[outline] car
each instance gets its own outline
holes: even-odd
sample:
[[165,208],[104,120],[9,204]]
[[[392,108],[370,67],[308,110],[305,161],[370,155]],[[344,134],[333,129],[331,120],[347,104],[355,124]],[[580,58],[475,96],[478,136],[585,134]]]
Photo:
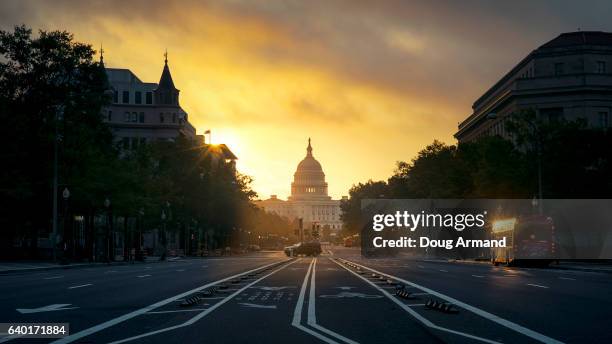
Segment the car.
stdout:
[[318,256],[322,251],[320,242],[306,242],[304,243],[299,243],[291,246],[285,247],[284,251],[287,256],[296,256],[300,255],[311,256]]

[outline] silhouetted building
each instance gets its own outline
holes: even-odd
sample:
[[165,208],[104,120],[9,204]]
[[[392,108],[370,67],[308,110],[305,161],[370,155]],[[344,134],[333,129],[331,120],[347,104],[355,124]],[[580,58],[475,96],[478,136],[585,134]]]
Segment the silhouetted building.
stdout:
[[579,32],[564,33],[533,51],[478,99],[473,103],[473,113],[459,125],[455,137],[461,142],[467,142],[483,136],[497,135],[508,137],[506,126],[510,114],[523,109],[534,109],[539,118],[546,121],[554,121],[559,119],[574,120],[581,118],[587,121],[589,127],[610,127],[610,115],[612,104],[612,33],[590,31],[577,31]]
[[[187,113],[180,107],[179,96],[179,91],[174,85],[166,57],[161,77],[158,84],[141,81],[135,74],[128,69],[106,68],[109,81],[113,94],[112,105],[108,106],[104,111],[105,120],[109,123],[115,137],[122,142],[122,149],[132,149],[151,140],[172,140],[181,134],[188,138],[202,141],[202,136],[196,136],[195,128],[190,124]],[[103,56],[101,62],[103,66]]]
[[270,199],[260,201],[258,204],[268,212],[272,212],[292,220],[299,218],[303,219],[305,229],[311,229],[313,224],[322,229],[326,227],[334,231],[338,231],[342,228],[340,200],[333,200],[328,194],[328,185],[321,164],[313,157],[311,143],[309,138],[306,157],[298,164],[291,187],[291,195],[287,201],[278,199],[276,195],[272,195]]

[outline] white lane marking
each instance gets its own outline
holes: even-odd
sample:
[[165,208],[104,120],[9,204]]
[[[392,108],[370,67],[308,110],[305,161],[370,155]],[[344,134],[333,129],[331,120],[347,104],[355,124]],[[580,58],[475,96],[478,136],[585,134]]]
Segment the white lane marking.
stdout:
[[279,291],[285,289],[291,289],[296,287],[294,286],[253,286],[255,287],[251,287],[251,289],[259,289],[265,291]]
[[48,277],[42,279],[46,280],[57,279],[65,277],[63,276],[51,276],[53,277]]
[[424,292],[422,293],[411,293],[410,295],[418,296],[425,295],[429,295],[429,293]]
[[68,289],[74,289],[90,286],[94,284],[88,283],[90,284],[86,284],[73,286],[68,287]]
[[140,275],[136,277],[138,278],[142,278],[149,277],[152,275],[148,274],[144,274],[146,275]]
[[425,306],[425,304],[407,304],[407,306],[413,307],[418,306]]
[[[176,325],[161,329],[126,338],[109,343],[110,344],[118,344],[150,336],[184,327],[190,326],[206,316],[216,309],[232,299],[253,285],[270,276],[290,265],[296,262],[295,259],[294,261],[284,264],[279,268],[271,272],[248,284],[231,294],[222,300],[193,317],[181,324]],[[243,275],[249,272],[241,274]]]
[[[492,321],[517,332],[544,343],[563,344],[559,341],[527,328],[488,312],[460,301],[451,297],[428,288],[392,275],[385,274],[372,268],[368,268],[359,264],[353,263],[363,268],[366,268],[375,273],[381,274],[393,278],[406,284],[422,290],[447,301],[476,314],[484,318]],[[356,274],[356,275],[361,277],[361,275]]]
[[550,287],[541,285],[536,284],[532,284],[528,283],[527,285],[540,288],[544,288],[548,289]]
[[267,309],[277,309],[277,306],[275,305],[264,305],[249,303],[237,303],[240,305],[244,306],[248,308],[252,308]]
[[292,327],[293,326],[323,341],[330,344],[339,344],[339,343],[330,338],[329,338],[302,325],[301,326],[302,311],[304,303],[305,293],[309,277],[314,263],[314,259],[312,259],[310,264],[305,275],[300,291],[294,312],[292,323]]
[[[317,258],[314,258],[314,263],[312,269],[309,298],[307,320],[307,324],[316,329],[324,333],[342,341],[351,344],[359,344],[357,342],[345,337],[340,334],[326,328],[316,323],[316,267],[318,260]],[[341,293],[356,294],[358,293],[343,292]]]
[[[338,294],[332,295],[321,295],[318,297],[323,298],[334,298],[338,299],[343,298],[357,298],[370,299],[374,299],[383,298],[383,296],[379,295],[373,295],[360,293],[343,291]],[[393,287],[386,287],[389,288],[395,288]]]
[[441,269],[438,271],[443,272],[449,272],[447,270]]
[[[204,311],[207,309],[205,308],[198,308],[196,309],[186,309],[178,310],[158,311],[153,311],[145,313],[146,314],[162,314],[171,313],[190,312]],[[209,304],[207,304],[202,304],[202,306],[205,306]]]
[[66,307],[72,305],[70,304],[53,304],[51,305],[45,306],[37,308],[31,309],[25,309],[19,308],[15,310],[19,312],[19,313],[24,314],[38,313],[40,312],[59,311],[64,310],[75,309],[79,307]]
[[570,280],[574,281],[577,279],[566,277],[559,277],[559,279],[566,280]]
[[[409,306],[405,304],[373,282],[369,280],[349,269],[340,263],[338,262],[334,262],[356,276],[366,282],[372,286],[411,315],[425,326],[430,328],[455,334],[469,338],[481,341],[492,344],[501,344],[501,343],[491,340],[466,333],[450,329],[436,325],[413,310]],[[376,271],[377,270],[369,269],[372,271]],[[396,279],[401,280],[397,276]]]
[[225,282],[243,275],[251,273],[265,268],[271,266],[276,263],[272,263],[244,272],[240,273],[218,280],[171,297],[145,307],[123,315],[99,324],[53,342],[55,344],[59,344],[70,343],[82,338],[128,320],[157,308],[161,307],[176,300],[181,299],[187,296],[205,289],[217,284]]
[[485,276],[479,275],[471,275],[474,277],[478,278],[482,278]]

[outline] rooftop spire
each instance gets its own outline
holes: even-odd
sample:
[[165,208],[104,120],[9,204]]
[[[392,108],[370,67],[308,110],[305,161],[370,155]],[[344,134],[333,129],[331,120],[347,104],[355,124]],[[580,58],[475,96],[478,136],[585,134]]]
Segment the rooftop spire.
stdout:
[[165,65],[167,65],[168,61],[168,56],[167,47],[165,50],[164,56],[165,60],[163,61],[165,61]]
[[308,157],[312,157],[312,149],[310,136],[308,139],[307,154]]
[[102,43],[100,45],[100,64],[104,65],[104,59],[103,55],[104,51]]

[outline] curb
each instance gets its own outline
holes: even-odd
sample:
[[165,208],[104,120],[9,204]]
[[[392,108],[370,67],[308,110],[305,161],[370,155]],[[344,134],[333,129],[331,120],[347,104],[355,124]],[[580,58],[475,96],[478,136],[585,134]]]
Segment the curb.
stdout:
[[[567,266],[551,265],[547,267],[538,268],[530,267],[516,267],[519,269],[536,269],[544,271],[548,270],[551,271],[558,270],[569,271],[592,272],[610,274],[612,274],[612,269],[605,269],[585,267],[575,267]],[[416,261],[431,263],[442,264],[450,264],[454,263],[468,265],[491,265],[491,263],[483,261],[472,261],[451,259],[447,260],[441,259],[417,259]]]
[[17,273],[21,273],[41,271],[71,269],[93,267],[103,267],[123,265],[147,264],[154,263],[158,263],[158,261],[153,261],[151,262],[122,262],[100,263],[94,263],[72,264],[40,267],[24,268],[13,269],[7,270],[0,270],[0,275],[7,275]]

